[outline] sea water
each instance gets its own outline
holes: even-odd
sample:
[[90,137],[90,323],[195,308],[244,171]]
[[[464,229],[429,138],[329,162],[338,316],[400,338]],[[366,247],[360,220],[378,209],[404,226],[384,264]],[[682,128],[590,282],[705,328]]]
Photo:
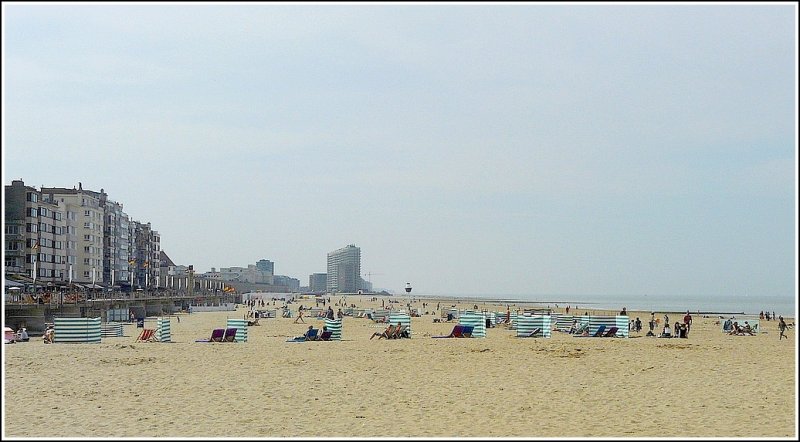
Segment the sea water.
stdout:
[[657,295],[567,295],[497,294],[447,294],[442,296],[462,298],[495,299],[509,301],[535,302],[540,304],[563,308],[567,306],[590,309],[619,311],[624,307],[631,311],[674,312],[683,312],[687,310],[695,312],[740,313],[748,315],[757,315],[762,311],[789,317],[796,317],[796,299],[792,296],[732,296],[710,295],[675,295],[671,296]]

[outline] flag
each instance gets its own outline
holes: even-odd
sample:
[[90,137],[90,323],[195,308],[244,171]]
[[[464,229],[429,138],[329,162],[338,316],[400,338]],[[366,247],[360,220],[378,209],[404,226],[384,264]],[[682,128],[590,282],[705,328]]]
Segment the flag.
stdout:
[[145,261],[143,265],[144,268],[148,268],[149,266],[149,261]]
[[36,251],[40,250],[40,243],[39,245],[38,240],[34,240],[34,243],[32,247],[33,250]]
[[134,266],[136,263],[136,259],[132,259],[128,261],[129,265]]

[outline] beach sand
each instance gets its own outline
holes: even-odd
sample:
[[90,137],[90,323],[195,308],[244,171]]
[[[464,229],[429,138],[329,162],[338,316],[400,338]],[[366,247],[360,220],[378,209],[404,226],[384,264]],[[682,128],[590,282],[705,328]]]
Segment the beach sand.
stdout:
[[[243,306],[236,312],[185,313],[171,319],[172,343],[134,343],[140,329],[126,324],[124,337],[103,339],[101,344],[43,344],[40,337],[26,343],[5,345],[5,407],[4,437],[19,437],[615,437],[797,437],[796,400],[796,329],[788,330],[789,340],[778,340],[777,322],[760,321],[764,331],[756,336],[739,337],[722,334],[716,318],[694,317],[689,339],[658,339],[632,333],[629,339],[578,338],[554,331],[551,338],[520,338],[503,326],[488,329],[485,339],[431,339],[449,333],[455,323],[433,323],[433,315],[412,318],[413,339],[396,340],[368,339],[386,326],[366,319],[345,317],[341,342],[286,343],[286,339],[302,334],[310,323],[319,329],[324,322],[313,317],[295,325],[294,318],[260,319],[260,326],[248,328],[247,343],[195,343],[197,339],[207,338],[213,328],[225,327],[226,317],[243,318],[246,310]],[[369,307],[381,306],[367,297],[349,297],[346,302]],[[640,316],[646,332],[649,313],[631,311],[631,317]],[[480,302],[479,307],[498,312],[506,307]],[[471,308],[472,300],[458,305]],[[437,301],[428,301],[431,312]],[[298,303],[290,305],[295,314]]]

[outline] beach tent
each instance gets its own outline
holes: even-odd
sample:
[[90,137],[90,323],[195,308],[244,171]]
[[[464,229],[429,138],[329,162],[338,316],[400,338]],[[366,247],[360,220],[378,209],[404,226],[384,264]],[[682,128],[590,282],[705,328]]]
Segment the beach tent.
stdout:
[[118,322],[107,322],[101,324],[101,337],[123,337],[123,330],[122,323]]
[[517,337],[528,337],[536,328],[540,329],[540,333],[536,336],[547,338],[551,337],[551,315],[522,315],[517,318]]
[[54,318],[54,330],[55,332],[54,343],[101,343],[101,318]]
[[237,328],[236,334],[235,338],[236,342],[247,342],[247,320],[243,319],[234,319],[228,318],[226,323],[227,328]]
[[334,340],[339,341],[341,340],[343,319],[332,320],[327,318],[324,319],[326,329],[331,332],[330,340]]
[[555,321],[555,329],[559,331],[563,331],[565,332],[570,330],[573,321],[575,317],[572,315],[565,315],[560,314],[554,315]]
[[407,326],[408,334],[410,338],[412,335],[411,323],[411,319],[409,315],[403,312],[394,312],[389,315],[387,324],[394,325],[399,324]]
[[[155,335],[157,340],[160,342],[171,342],[171,335],[170,318],[166,317],[161,317],[157,319],[157,323]],[[238,329],[237,332],[238,335]]]
[[15,334],[14,330],[9,327],[4,327],[4,343],[8,344],[9,343],[14,343],[15,341]]
[[459,324],[462,325],[473,326],[473,331],[471,336],[475,338],[485,338],[486,334],[486,329],[485,325],[486,321],[486,313],[482,312],[476,312],[467,310],[459,316]]
[[615,336],[620,337],[628,337],[629,329],[629,316],[612,316],[590,315],[588,321],[589,325],[588,330],[589,335],[592,336],[596,333],[600,326],[604,325],[606,331],[613,327],[617,327],[618,329]]

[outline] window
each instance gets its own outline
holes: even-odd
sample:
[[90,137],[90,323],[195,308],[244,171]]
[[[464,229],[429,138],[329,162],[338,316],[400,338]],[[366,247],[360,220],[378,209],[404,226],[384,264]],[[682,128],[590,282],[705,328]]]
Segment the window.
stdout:
[[90,263],[90,259],[88,258],[84,258],[84,265],[89,265]]
[[26,231],[31,233],[35,233],[38,232],[38,225],[34,223],[27,223],[26,226]]
[[5,228],[5,234],[10,235],[15,235],[19,234],[19,226],[15,225],[6,225]]
[[28,207],[25,212],[27,217],[37,217],[37,209],[33,207]]
[[90,249],[92,248],[89,246],[85,246],[84,248],[84,252],[87,253],[91,253]]
[[86,278],[89,278],[90,276],[90,272],[88,271],[84,271],[84,275],[82,275]]
[[45,217],[49,216],[48,215],[48,209],[44,207],[40,207],[39,210],[38,208],[40,216]]
[[5,241],[5,250],[8,251],[13,251],[20,250],[20,243],[17,241]]
[[87,210],[84,211],[84,216],[89,217],[91,215],[91,211],[87,209]]
[[54,229],[54,233],[58,235],[62,235],[63,233],[63,228],[59,226],[55,226]]
[[39,227],[40,231],[45,232],[49,232],[50,230],[48,224],[41,222],[40,224],[39,222]]
[[54,244],[54,248],[57,249],[62,249],[62,242],[60,241],[55,241]]
[[26,195],[26,200],[30,202],[38,202],[38,196],[37,194],[32,192],[28,192]]
[[60,212],[53,212],[53,219],[56,220],[62,220],[62,213]]

